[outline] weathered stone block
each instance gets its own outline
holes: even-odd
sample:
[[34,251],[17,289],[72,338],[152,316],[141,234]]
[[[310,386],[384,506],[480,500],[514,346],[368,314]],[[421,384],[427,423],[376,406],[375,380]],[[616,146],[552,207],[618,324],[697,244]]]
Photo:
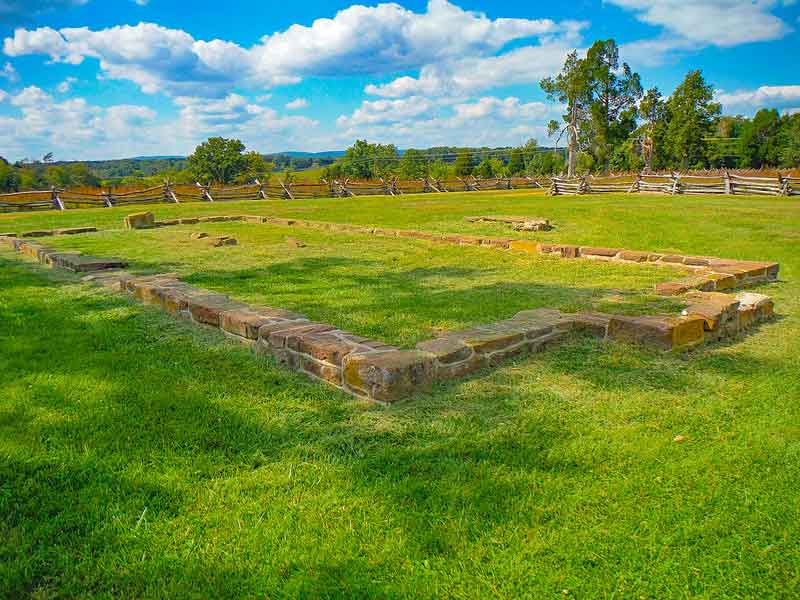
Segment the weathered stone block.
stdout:
[[194,232],[190,234],[190,239],[194,240],[198,240],[208,238],[209,234],[205,232]]
[[[278,328],[270,332],[268,336],[269,346],[274,349],[288,348],[297,351],[300,339],[303,336],[318,333],[323,333],[336,329],[330,325],[310,322],[302,323],[291,323],[288,327]],[[259,338],[264,337],[265,326],[260,329]]]
[[698,316],[704,320],[704,328],[707,333],[707,338],[714,340],[735,336],[739,329],[739,319],[738,315],[739,301],[733,296],[715,292],[691,292],[687,295],[688,305],[681,313],[685,316]]
[[58,266],[75,272],[80,273],[113,269],[123,269],[127,267],[128,263],[122,259],[112,258],[101,258],[83,255],[67,257],[62,255],[58,262]]
[[474,352],[472,348],[460,339],[449,337],[443,337],[421,342],[416,345],[417,350],[434,355],[440,364],[449,364],[462,362],[473,356]]
[[245,222],[255,224],[262,224],[266,222],[266,217],[262,216],[254,215],[245,215],[244,218]]
[[683,264],[685,257],[682,255],[663,255],[659,260],[664,263],[679,264]]
[[398,351],[358,354],[351,354],[345,361],[343,371],[343,381],[346,389],[384,403],[394,403],[416,392],[424,390],[431,386],[435,377],[435,357],[431,354],[414,350],[398,350]]
[[684,259],[683,264],[689,266],[694,266],[698,267],[701,266],[705,267],[710,265],[711,259],[707,257],[687,256]]
[[580,247],[573,245],[559,245],[555,247],[555,251],[560,253],[563,258],[578,258],[581,256],[581,252]]
[[656,284],[655,288],[656,294],[664,296],[674,296],[681,295],[691,290],[713,291],[716,285],[715,281],[704,276],[700,275],[696,275],[672,281]]
[[774,304],[771,298],[765,295],[748,292],[744,292],[736,295],[739,305],[739,315],[740,327],[744,329],[771,318],[774,316]]
[[308,356],[303,355],[299,357],[299,366],[303,371],[312,376],[325,382],[329,383],[338,387],[342,387],[342,368],[336,366],[318,361]]
[[662,350],[669,351],[685,349],[703,343],[705,338],[704,321],[702,317],[689,316],[683,317],[659,317],[649,316],[641,317],[613,316],[608,323],[608,338],[636,343]]
[[285,323],[290,319],[305,319],[302,315],[278,309],[248,307],[223,313],[220,322],[220,327],[226,332],[249,339],[258,340],[260,329],[266,325],[276,325],[280,323]]
[[98,231],[96,227],[77,227],[73,228],[66,228],[56,229],[54,232],[55,235],[74,235],[86,233],[96,232]]
[[640,263],[649,261],[651,254],[647,252],[643,252],[626,250],[622,250],[617,257],[620,261],[621,260]]
[[54,232],[50,230],[38,230],[34,231],[23,232],[20,237],[27,238],[34,238],[54,236]]
[[508,246],[512,251],[516,251],[525,253],[530,254],[538,254],[540,245],[533,241],[527,240],[512,240]]
[[591,335],[595,337],[604,338],[607,333],[609,323],[611,319],[611,315],[593,312],[582,312],[566,317],[572,324],[573,330]]
[[130,229],[138,229],[151,228],[155,226],[155,215],[151,212],[132,213],[124,218],[124,224],[125,228]]
[[199,219],[197,218],[183,218],[179,219],[179,224],[182,225],[194,225],[199,223]]
[[212,294],[210,295],[190,297],[187,300],[187,308],[193,320],[199,323],[210,325],[219,328],[221,315],[226,312],[239,309],[246,308],[244,304],[230,300],[227,296],[220,294]]
[[582,246],[580,249],[580,256],[597,257],[612,258],[621,252],[621,249],[617,248],[595,247]]
[[359,345],[348,340],[333,333],[313,333],[300,336],[297,340],[296,348],[298,352],[308,355],[319,361],[341,367],[346,356],[359,349]]
[[13,238],[18,237],[16,233],[8,232],[3,232],[5,233],[0,233],[0,238],[3,238],[3,240],[0,240],[5,242],[4,238]]

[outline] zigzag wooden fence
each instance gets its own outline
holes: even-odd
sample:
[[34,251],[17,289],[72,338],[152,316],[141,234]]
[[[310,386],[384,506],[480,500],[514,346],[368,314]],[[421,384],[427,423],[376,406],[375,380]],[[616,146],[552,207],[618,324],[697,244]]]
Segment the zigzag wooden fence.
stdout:
[[57,189],[0,194],[0,212],[50,210],[111,207],[138,204],[200,202],[223,202],[268,199],[282,199],[293,200],[374,195],[396,196],[415,193],[435,193],[525,189],[543,189],[554,195],[612,193],[713,194],[784,195],[800,195],[800,175],[795,173],[766,175],[761,172],[714,172],[610,175],[569,178],[561,177],[517,177],[484,179],[475,177],[444,179],[427,178],[419,180],[384,179],[369,181],[345,179],[315,183],[269,182],[227,187],[165,183],[160,186],[122,191],[108,190],[65,190]]
[[62,210],[74,208],[95,208],[121,206],[133,204],[201,202],[223,202],[268,199],[284,199],[291,200],[372,195],[386,195],[395,196],[412,193],[426,193],[507,189],[547,189],[550,185],[550,178],[515,177],[511,178],[483,179],[470,177],[445,180],[433,179],[406,181],[382,179],[378,181],[360,181],[347,179],[318,183],[294,183],[281,181],[234,186],[177,185],[169,183],[159,186],[137,190],[119,192],[112,190],[97,191],[52,189],[44,191],[20,192],[0,195],[0,212],[28,210]]
[[549,192],[553,195],[572,195],[615,192],[620,193],[704,194],[753,195],[770,195],[779,196],[800,195],[800,176],[777,174],[771,177],[762,175],[739,174],[726,171],[718,174],[682,174],[678,173],[660,174],[625,175],[568,178],[560,177],[552,178]]

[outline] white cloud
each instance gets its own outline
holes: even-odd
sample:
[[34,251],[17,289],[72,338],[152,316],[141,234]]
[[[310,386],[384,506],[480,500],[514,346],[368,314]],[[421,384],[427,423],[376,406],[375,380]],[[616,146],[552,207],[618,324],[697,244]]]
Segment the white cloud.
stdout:
[[64,94],[70,91],[72,85],[78,81],[77,78],[69,76],[62,81],[56,88],[57,92]]
[[368,85],[365,89],[365,93],[390,98],[398,98],[415,94],[431,96],[436,95],[460,95],[478,92],[496,87],[511,84],[530,84],[559,71],[562,66],[567,53],[573,49],[569,42],[578,41],[572,36],[568,39],[557,39],[541,45],[520,47],[498,56],[484,57],[471,57],[423,67],[418,78],[405,76],[382,85]]
[[396,144],[403,147],[423,147],[439,145],[481,145],[494,146],[519,145],[532,137],[544,140],[546,136],[546,124],[549,119],[557,117],[563,109],[559,106],[535,102],[525,103],[515,97],[500,98],[489,96],[470,102],[454,102],[447,98],[429,99],[414,97],[392,100],[365,101],[351,116],[341,116],[337,121],[339,132],[338,139],[348,143],[357,138]]
[[728,113],[737,110],[751,112],[760,108],[773,108],[790,109],[800,101],[800,85],[784,85],[782,86],[761,86],[753,90],[741,90],[730,92],[720,91],[716,97],[716,101],[721,102]]
[[548,19],[490,19],[485,14],[466,11],[445,0],[430,0],[425,13],[416,13],[396,4],[382,4],[372,7],[355,5],[338,12],[333,19],[317,19],[311,26],[293,25],[284,31],[265,36],[254,47],[246,48],[225,40],[197,41],[185,31],[165,28],[150,22],[93,31],[87,28],[66,28],[58,30],[46,27],[33,30],[17,29],[12,37],[4,39],[4,51],[9,57],[43,53],[56,62],[78,64],[87,58],[97,59],[102,73],[106,78],[131,80],[148,93],[162,92],[175,96],[223,96],[236,87],[261,88],[294,83],[306,76],[388,74],[432,64],[493,55],[511,41],[568,34],[576,28],[574,22],[556,23]]
[[289,102],[285,105],[287,109],[292,110],[297,110],[307,108],[309,104],[308,100],[304,98],[298,98]]
[[179,110],[177,117],[168,121],[162,119],[149,107],[126,104],[102,107],[91,104],[81,97],[60,101],[36,86],[29,86],[14,95],[0,93],[0,101],[7,100],[19,113],[14,117],[0,117],[0,138],[8,141],[4,147],[4,154],[20,157],[41,155],[51,150],[64,159],[84,160],[154,154],[188,154],[201,142],[213,134],[239,138],[250,148],[265,151],[276,151],[307,144],[325,147],[329,138],[319,136],[317,122],[306,117],[280,115],[275,110],[252,103],[240,95],[232,94],[221,99],[181,97],[174,100]]
[[792,30],[783,20],[773,14],[772,10],[780,4],[779,0],[706,0],[699,2],[692,0],[607,0],[611,3],[634,12],[639,20],[651,25],[659,26],[685,39],[699,44],[726,47],[752,42],[775,40],[781,38]]
[[10,62],[6,62],[3,67],[0,71],[0,77],[6,79],[9,83],[14,84],[19,80],[19,76],[15,68]]
[[9,94],[6,92],[2,90],[0,90],[0,103],[4,102],[9,98]]

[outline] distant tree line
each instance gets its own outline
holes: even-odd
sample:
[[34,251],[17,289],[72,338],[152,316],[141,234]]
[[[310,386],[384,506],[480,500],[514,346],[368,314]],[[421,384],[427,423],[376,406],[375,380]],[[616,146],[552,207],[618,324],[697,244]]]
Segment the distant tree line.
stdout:
[[690,71],[671,96],[664,98],[656,86],[644,91],[640,76],[626,63],[620,63],[618,46],[613,39],[596,41],[582,58],[575,51],[569,54],[560,73],[541,81],[540,86],[550,100],[563,104],[566,108],[561,121],[550,121],[549,131],[558,141],[565,140],[568,173],[676,169],[702,169],[712,167],[794,167],[800,165],[800,115],[780,115],[777,110],[762,109],[751,120],[740,116],[721,116],[721,105],[714,101],[715,91],[699,70]]

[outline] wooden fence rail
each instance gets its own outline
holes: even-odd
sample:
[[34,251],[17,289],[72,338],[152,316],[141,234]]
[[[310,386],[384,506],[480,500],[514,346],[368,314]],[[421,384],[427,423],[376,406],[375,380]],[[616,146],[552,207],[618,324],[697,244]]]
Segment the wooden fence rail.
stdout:
[[553,195],[567,195],[618,192],[638,193],[687,194],[769,195],[780,196],[800,195],[800,177],[789,175],[785,176],[778,174],[772,177],[757,175],[742,175],[726,171],[720,174],[649,174],[566,178],[562,177],[553,177],[549,191]]
[[269,182],[235,186],[181,185],[168,182],[160,186],[122,192],[108,190],[93,192],[57,189],[0,194],[0,212],[112,207],[139,204],[196,202],[222,202],[276,199],[292,200],[373,195],[396,196],[415,193],[438,193],[525,189],[546,189],[553,195],[575,195],[605,193],[626,193],[768,195],[783,196],[800,195],[800,176],[795,175],[738,173],[726,171],[718,172],[607,175],[569,178],[563,177],[532,177],[482,178],[471,177],[448,179],[425,178],[420,180],[381,179],[376,181],[356,181],[348,178],[317,183]]

